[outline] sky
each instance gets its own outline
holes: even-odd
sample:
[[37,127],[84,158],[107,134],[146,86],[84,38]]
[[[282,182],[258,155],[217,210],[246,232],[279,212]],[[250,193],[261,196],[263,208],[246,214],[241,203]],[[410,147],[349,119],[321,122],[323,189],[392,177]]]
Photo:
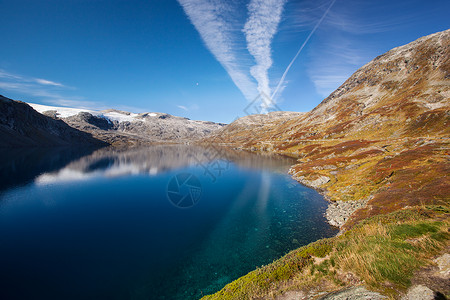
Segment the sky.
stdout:
[[162,112],[193,119],[228,123],[249,113],[261,113],[277,110],[306,112],[314,108],[354,72],[375,57],[395,47],[406,44],[420,37],[450,28],[450,0],[376,0],[141,0],[0,0],[0,39],[0,94],[13,99],[39,104],[100,110],[110,108],[134,112]]

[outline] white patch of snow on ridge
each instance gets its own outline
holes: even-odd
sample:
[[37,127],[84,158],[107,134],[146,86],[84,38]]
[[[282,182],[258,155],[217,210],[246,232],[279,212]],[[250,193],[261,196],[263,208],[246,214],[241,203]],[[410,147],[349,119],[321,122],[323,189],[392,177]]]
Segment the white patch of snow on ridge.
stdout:
[[130,113],[130,115],[123,114],[116,112],[109,112],[107,113],[103,113],[102,115],[107,118],[113,121],[124,122],[130,122],[134,121],[138,114]]
[[[93,110],[63,107],[50,106],[38,104],[30,103],[26,103],[34,109],[40,113],[43,113],[47,111],[56,111],[59,118],[65,118],[73,116],[78,114],[82,112],[87,112],[95,116],[104,118],[110,121],[125,122],[132,122],[137,120],[138,114],[132,113],[127,114],[113,111],[111,112],[101,113],[103,112]],[[156,116],[156,113],[150,113],[149,116]]]
[[81,109],[64,107],[59,107],[43,105],[31,103],[26,103],[29,105],[35,110],[39,112],[40,113],[42,113],[46,111],[51,111],[53,110],[57,112],[59,118],[64,118],[76,115],[81,112],[86,112],[90,113],[94,115],[98,115],[99,113],[95,111],[85,109]]

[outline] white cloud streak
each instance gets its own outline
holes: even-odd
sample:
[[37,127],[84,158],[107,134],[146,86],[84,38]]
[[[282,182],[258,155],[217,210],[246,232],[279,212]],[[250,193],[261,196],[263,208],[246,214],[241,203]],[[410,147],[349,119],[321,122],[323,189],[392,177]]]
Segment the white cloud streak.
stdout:
[[4,78],[2,79],[17,81],[29,83],[37,83],[41,85],[54,86],[61,87],[65,87],[63,84],[45,79],[23,76],[11,73],[4,70],[0,69],[0,78]]
[[[103,104],[96,102],[84,100],[82,97],[70,97],[64,96],[66,89],[72,89],[60,83],[44,79],[15,74],[2,69],[0,69],[0,89],[17,93],[29,96],[41,98],[43,102],[60,106],[65,106],[76,107],[86,109],[96,109],[105,108]],[[1,90],[0,93],[4,93]]]
[[[328,74],[324,73],[312,76],[311,80],[312,80],[317,91],[317,93],[324,97],[326,97],[329,95],[351,75],[351,72],[347,72],[341,68],[337,69],[329,69]],[[334,75],[338,72],[344,75]]]
[[[271,92],[268,71],[273,62],[271,57],[272,51],[271,46],[273,38],[277,31],[280,22],[285,0],[251,0],[248,6],[249,16],[243,30],[246,38],[248,51],[255,59],[256,65],[252,66],[250,70],[251,75],[255,78],[258,83],[258,89],[259,93],[270,96]],[[273,105],[268,97],[261,97],[266,100],[262,103],[264,110]]]
[[316,47],[314,52],[309,53],[308,68],[307,72],[319,95],[326,97],[337,88],[358,69],[379,54],[381,41],[387,42],[382,35],[386,32],[395,32],[421,21],[424,17],[422,13],[412,13],[404,10],[404,6],[396,3],[381,3],[362,0],[352,0],[335,6],[328,14],[321,27],[326,29],[320,32],[321,47]]
[[19,80],[23,80],[24,79],[20,76],[7,72],[4,70],[0,69],[0,78],[7,79]]
[[237,1],[217,0],[178,0],[189,19],[199,33],[207,48],[224,68],[247,100],[251,101],[261,94],[262,104],[262,109],[267,108],[274,104],[269,98],[271,90],[268,72],[273,63],[271,58],[272,52],[271,46],[274,35],[277,33],[284,6],[287,0],[251,0],[247,6],[248,16],[246,20],[239,22],[236,16],[240,10],[236,5]]
[[60,83],[55,82],[48,80],[36,78],[35,81],[40,84],[44,85],[48,85],[53,86],[63,87],[64,86]]
[[230,15],[232,11],[232,4],[230,1],[210,0],[178,0],[191,22],[199,33],[207,48],[224,68],[227,72],[232,80],[246,98],[250,100],[256,96],[256,88],[255,84],[247,74],[239,59],[237,52],[234,46],[236,42],[235,31],[236,24],[233,24]]
[[293,64],[304,48],[310,39],[317,29],[321,24],[328,13],[336,1],[337,0],[332,0],[334,1],[331,1],[330,5],[319,20],[315,26],[301,46],[287,67],[280,80],[276,88],[271,96],[273,98],[275,97],[281,86],[282,86],[286,76]]
[[308,70],[308,74],[315,87],[318,94],[324,97],[326,97],[337,88],[360,67],[366,62],[370,60],[370,51],[363,46],[356,47],[355,43],[352,42],[345,38],[335,35],[335,37],[327,39],[327,44],[323,48],[311,55]]

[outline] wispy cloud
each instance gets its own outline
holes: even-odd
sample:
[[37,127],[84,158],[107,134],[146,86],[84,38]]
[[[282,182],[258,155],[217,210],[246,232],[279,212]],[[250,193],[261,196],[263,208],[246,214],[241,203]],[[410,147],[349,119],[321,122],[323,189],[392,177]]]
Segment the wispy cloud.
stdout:
[[[336,3],[327,15],[317,34],[316,42],[320,43],[320,47],[315,47],[313,52],[309,53],[307,72],[319,95],[326,97],[338,87],[359,68],[381,53],[377,52],[379,41],[383,39],[384,33],[398,30],[420,20],[423,16],[404,12],[404,6],[396,3],[374,3],[363,0],[351,0],[343,5],[342,1]],[[318,19],[317,10],[314,15]],[[395,18],[391,17],[394,13]],[[404,13],[395,13],[400,11]]]
[[198,104],[192,103],[188,105],[176,105],[179,109],[189,112],[199,110],[200,106]]
[[326,97],[337,88],[360,67],[365,63],[370,60],[371,55],[370,54],[371,51],[360,45],[359,47],[347,37],[337,34],[332,38],[328,38],[326,42],[323,42],[324,47],[311,54],[307,72],[316,89],[317,93],[323,97]]
[[24,79],[20,76],[7,72],[4,70],[0,69],[0,78],[7,79],[18,79],[22,80]]
[[4,80],[10,80],[17,81],[25,83],[36,83],[42,85],[48,85],[52,86],[65,87],[63,84],[49,80],[40,78],[36,78],[20,75],[15,74],[10,72],[8,72],[5,70],[0,69],[0,77]]
[[45,103],[56,105],[54,106],[70,107],[82,109],[95,110],[103,110],[109,108],[102,103],[97,102],[78,99],[72,99],[57,98],[53,99],[48,99]]
[[188,17],[199,33],[206,46],[216,59],[225,69],[235,84],[247,99],[253,99],[256,95],[256,86],[247,73],[242,63],[242,57],[238,54],[236,32],[239,25],[233,18],[233,1],[203,0],[178,0]]
[[[313,82],[316,89],[317,93],[323,97],[327,97],[329,95],[347,79],[351,74],[351,72],[343,70],[343,68],[331,68],[333,69],[324,70],[328,72],[312,75],[311,79]],[[343,75],[336,75],[337,72]]]
[[34,98],[40,98],[41,101],[45,103],[60,106],[66,106],[87,109],[102,109],[106,107],[101,103],[92,101],[88,101],[81,97],[72,96],[70,97],[66,95],[67,90],[73,90],[70,87],[54,81],[17,74],[0,69],[0,90],[11,91],[25,96],[31,96]]
[[[246,37],[248,51],[255,59],[256,65],[252,66],[250,70],[251,75],[255,78],[258,83],[258,92],[270,96],[271,92],[268,71],[272,64],[272,51],[271,46],[273,37],[277,31],[284,5],[286,1],[282,0],[253,0],[248,4],[249,17],[244,27],[243,31]],[[267,108],[273,103],[263,103],[263,108]],[[261,97],[264,99],[269,99],[266,97]]]
[[327,8],[323,14],[309,34],[305,40],[302,44],[297,52],[287,67],[282,76],[279,82],[272,95],[270,96],[273,98],[275,97],[278,91],[284,89],[282,88],[286,76],[295,61],[303,50],[306,45],[309,41],[312,36],[318,28],[320,26],[327,15],[336,1],[337,0],[332,0]]
[[[273,63],[271,57],[272,53],[271,44],[274,36],[277,32],[286,0],[253,0],[246,6],[248,13],[243,20],[237,17],[242,10],[242,4],[238,1],[216,0],[178,0],[191,22],[195,26],[207,48],[221,64],[247,100],[252,101],[261,93],[270,96],[270,84],[268,72]],[[266,106],[274,104],[270,101]],[[268,97],[261,97],[262,100]]]
[[40,84],[44,85],[48,85],[53,86],[63,87],[64,86],[60,83],[59,83],[52,81],[44,79],[36,78],[35,81]]
[[[330,16],[327,20],[328,25],[341,31],[349,34],[362,35],[383,33],[406,27],[423,19],[424,17],[423,13],[413,13],[405,11],[404,3],[386,2],[382,3],[363,0],[352,0],[348,4],[330,12]],[[364,12],[371,12],[371,14],[364,14]],[[413,0],[411,5],[414,5]]]

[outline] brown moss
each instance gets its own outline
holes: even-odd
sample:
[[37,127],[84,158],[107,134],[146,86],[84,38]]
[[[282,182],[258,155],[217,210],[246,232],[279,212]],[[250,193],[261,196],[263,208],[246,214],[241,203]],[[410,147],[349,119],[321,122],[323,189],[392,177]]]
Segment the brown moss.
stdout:
[[346,225],[346,228],[350,228],[355,224],[364,219],[378,214],[382,214],[398,210],[408,206],[449,203],[450,199],[450,187],[448,175],[450,172],[450,164],[444,156],[447,155],[443,149],[444,144],[437,143],[432,145],[427,145],[405,151],[394,157],[380,160],[371,170],[367,175],[368,178],[381,185],[379,192],[375,193],[367,208],[357,211]]
[[450,112],[443,110],[434,110],[423,113],[418,116],[410,123],[406,129],[406,133],[412,136],[419,136],[428,135],[431,133],[435,133],[435,131],[442,130],[444,134],[450,135]]

